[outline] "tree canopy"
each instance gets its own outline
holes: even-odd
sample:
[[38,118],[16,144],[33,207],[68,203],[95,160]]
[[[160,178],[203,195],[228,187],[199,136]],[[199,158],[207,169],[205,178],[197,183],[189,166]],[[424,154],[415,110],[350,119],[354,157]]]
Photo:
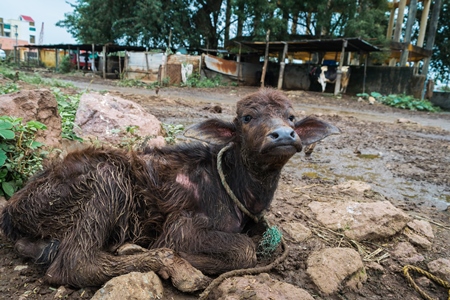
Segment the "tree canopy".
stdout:
[[231,37],[248,36],[255,40],[265,39],[266,30],[271,29],[271,40],[285,39],[290,35],[312,35],[318,37],[355,36],[383,41],[386,23],[387,0],[365,0],[361,1],[349,0],[307,0],[303,1],[295,0],[132,0],[125,1],[108,0],[76,0],[72,5],[74,11],[65,15],[64,20],[59,21],[57,25],[65,28],[81,43],[111,43],[157,47],[168,46],[170,35],[172,45],[179,46],[215,48],[228,42]]
[[[152,48],[180,47],[195,48],[202,47],[212,49],[226,45],[233,38],[243,38],[264,41],[267,30],[271,29],[270,40],[298,39],[301,35],[309,35],[317,38],[360,37],[381,48],[387,46],[386,31],[389,16],[388,0],[208,0],[72,0],[73,12],[67,14],[57,25],[66,28],[80,43],[113,43],[121,45],[146,46]],[[438,74],[445,74],[448,81],[450,61],[448,54],[450,30],[449,0],[444,0],[431,65],[434,70],[438,70]],[[420,6],[414,23],[419,24]]]

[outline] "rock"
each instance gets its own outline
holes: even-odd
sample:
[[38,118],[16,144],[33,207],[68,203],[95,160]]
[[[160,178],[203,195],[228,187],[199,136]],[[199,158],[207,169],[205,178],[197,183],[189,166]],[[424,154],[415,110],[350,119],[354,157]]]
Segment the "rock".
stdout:
[[410,230],[408,229],[410,228],[405,228],[404,232],[403,233],[407,238],[410,243],[414,245],[418,246],[424,249],[429,250],[431,249],[432,244],[427,238],[420,235]]
[[316,219],[324,226],[333,230],[341,230],[348,237],[357,241],[368,240],[375,240],[390,237],[403,229],[408,221],[410,221],[410,217],[401,210],[395,207],[388,201],[382,201],[370,203],[360,203],[351,201],[341,202],[323,202],[313,201],[308,205],[312,212],[316,215]]
[[392,252],[392,256],[398,259],[401,263],[406,264],[415,264],[424,260],[424,257],[418,253],[417,252],[415,248],[408,242],[399,242],[394,248]]
[[80,136],[84,138],[94,137],[102,142],[117,144],[127,139],[126,132],[127,127],[132,126],[138,126],[134,134],[144,137],[151,137],[148,144],[154,146],[160,146],[166,144],[162,135],[161,122],[152,115],[146,112],[139,104],[119,97],[108,95],[102,95],[98,93],[87,93],[82,95],[76,115],[75,122],[79,128],[75,128],[75,132]]
[[15,271],[21,271],[26,269],[29,267],[26,265],[19,265],[15,267],[14,270]]
[[131,273],[116,277],[107,282],[106,284],[95,293],[91,300],[112,300],[135,299],[162,299],[163,295],[163,287],[160,278],[153,272],[144,273],[132,272]]
[[374,104],[376,103],[376,99],[374,98],[375,97],[369,96],[368,100],[369,104],[373,105]]
[[299,222],[292,222],[290,223],[286,223],[282,225],[281,226],[281,227],[289,236],[292,242],[297,243],[299,243],[305,240],[311,236],[311,230]]
[[238,300],[242,299],[263,300],[269,299],[302,300],[313,300],[314,298],[306,291],[293,285],[273,279],[266,273],[262,273],[255,276],[232,277],[225,280],[220,284],[218,288],[211,293],[209,299],[224,300]]
[[405,118],[399,118],[398,120],[397,118],[397,123],[408,124],[417,124],[417,123]]
[[67,290],[64,286],[60,286],[57,290],[54,296],[55,299],[61,299],[65,296],[63,295],[67,295]]
[[337,189],[342,191],[346,191],[351,189],[361,193],[364,193],[365,191],[369,191],[373,188],[371,188],[370,184],[360,181],[350,180],[337,185],[332,187],[333,189]]
[[431,224],[427,221],[414,219],[406,225],[417,233],[422,235],[429,239],[431,242],[434,238],[434,235]]
[[439,259],[432,261],[427,264],[429,271],[429,272],[446,281],[450,282],[450,260],[445,258],[439,258]]
[[380,264],[376,262],[372,261],[367,263],[366,262],[365,268],[367,269],[371,269],[380,273],[384,273],[385,271],[384,267]]
[[360,256],[357,251],[351,248],[327,248],[312,253],[307,260],[307,273],[322,292],[328,295],[337,292],[340,286],[344,285],[354,290],[360,289],[362,283],[368,279]]
[[0,115],[5,115],[23,118],[24,123],[33,120],[40,122],[46,125],[47,129],[43,131],[39,131],[37,134],[36,140],[50,147],[59,147],[61,140],[61,133],[62,129],[60,116],[58,112],[58,105],[55,97],[48,89],[38,89],[34,90],[23,90],[12,94],[0,95]]

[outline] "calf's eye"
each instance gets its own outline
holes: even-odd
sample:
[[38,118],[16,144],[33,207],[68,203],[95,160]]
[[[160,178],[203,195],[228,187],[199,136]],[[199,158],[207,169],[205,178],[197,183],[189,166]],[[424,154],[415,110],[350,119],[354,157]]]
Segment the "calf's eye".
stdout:
[[291,122],[294,122],[295,118],[295,116],[290,116],[289,119]]
[[242,118],[244,123],[248,123],[252,120],[252,116],[248,115],[244,115],[246,116],[242,116],[244,117]]

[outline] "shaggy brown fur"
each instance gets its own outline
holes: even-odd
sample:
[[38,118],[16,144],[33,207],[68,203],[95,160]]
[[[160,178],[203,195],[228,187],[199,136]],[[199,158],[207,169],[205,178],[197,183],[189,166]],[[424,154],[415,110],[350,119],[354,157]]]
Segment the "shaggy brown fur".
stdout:
[[[280,92],[264,89],[237,102],[237,115],[232,123],[212,118],[191,128],[186,134],[209,143],[195,142],[157,149],[148,149],[139,153],[110,149],[91,148],[68,154],[63,161],[53,163],[10,199],[0,218],[1,228],[9,239],[15,243],[17,251],[48,267],[45,278],[51,284],[66,284],[78,287],[100,285],[113,277],[133,271],[156,271],[165,278],[171,277],[172,281],[179,289],[188,291],[205,287],[208,278],[201,273],[216,274],[238,268],[253,267],[256,262],[256,249],[245,228],[252,223],[232,200],[223,187],[217,171],[217,154],[228,142],[234,142],[234,147],[224,153],[222,165],[228,184],[245,207],[253,214],[260,214],[270,206],[283,165],[297,152],[301,151],[303,144],[310,144],[339,131],[335,127],[310,117],[296,123],[290,101]],[[135,243],[150,250],[143,253],[118,256],[113,253],[125,243]]]

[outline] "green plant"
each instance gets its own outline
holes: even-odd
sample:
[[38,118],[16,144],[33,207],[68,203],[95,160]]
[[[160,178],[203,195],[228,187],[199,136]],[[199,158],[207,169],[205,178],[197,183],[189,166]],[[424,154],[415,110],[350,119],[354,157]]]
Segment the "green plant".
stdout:
[[[393,94],[386,96],[384,96],[377,92],[371,92],[370,95],[374,98],[379,102],[383,104],[398,108],[413,110],[426,111],[434,112],[441,111],[439,107],[434,106],[430,101],[418,99],[408,95],[399,95]],[[369,99],[369,94],[366,93],[361,93],[356,95],[365,99]]]
[[170,78],[171,77],[168,76],[164,77],[161,83],[162,86],[169,86],[170,82]]
[[[1,65],[0,68],[0,72],[3,76],[12,80],[18,79],[23,81],[27,83],[39,86],[59,87],[63,87],[67,88],[70,87],[74,88],[74,85],[72,83],[59,80],[42,78],[39,74],[28,75],[23,72],[18,72],[16,76],[16,70],[15,70],[7,66]],[[18,78],[15,77],[18,76]]]
[[43,145],[35,140],[38,130],[45,130],[46,126],[40,122],[34,121],[30,121],[26,123],[22,123],[22,118],[18,118],[7,116],[0,116],[0,180],[1,184],[0,191],[0,196],[10,197],[19,189],[23,186],[27,179],[38,171],[42,170],[42,162],[47,152],[40,149]]
[[428,111],[432,112],[441,111],[438,107],[433,106],[431,102],[427,100],[422,100],[412,97],[414,96],[402,95],[390,95],[381,98],[381,103],[391,106],[404,109],[424,111]]
[[184,126],[180,124],[175,125],[162,123],[161,125],[166,133],[166,137],[164,138],[167,144],[175,144],[176,142],[176,136],[182,132],[184,131]]
[[80,99],[82,94],[70,95],[65,94],[58,88],[51,88],[52,91],[56,98],[58,105],[58,110],[61,117],[62,133],[62,137],[70,140],[79,141],[83,141],[83,139],[77,136],[74,131],[74,127],[76,126],[75,121],[76,112],[78,108]]
[[73,66],[71,62],[70,57],[71,56],[67,55],[63,57],[59,65],[59,73],[70,73],[73,68]]
[[218,75],[212,78],[205,78],[207,77],[202,78],[199,73],[194,73],[187,79],[186,86],[190,87],[207,88],[212,88],[226,85],[221,81],[221,77]]
[[6,94],[13,93],[19,91],[19,88],[17,84],[13,83],[6,83],[5,85],[1,85],[0,88],[0,94]]
[[139,80],[135,79],[122,79],[117,82],[117,86],[124,87],[146,87],[147,85],[147,84]]

